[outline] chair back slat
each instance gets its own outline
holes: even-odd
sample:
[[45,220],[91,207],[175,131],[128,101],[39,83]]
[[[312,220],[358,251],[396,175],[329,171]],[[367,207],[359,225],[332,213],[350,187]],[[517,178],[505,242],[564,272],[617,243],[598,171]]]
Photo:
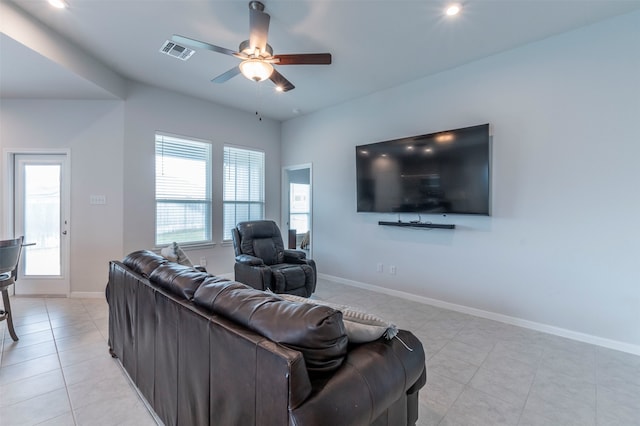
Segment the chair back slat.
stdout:
[[15,272],[19,260],[21,248],[22,248],[23,237],[18,237],[20,238],[9,240],[4,240],[0,241],[0,275],[8,272],[12,272],[15,279]]

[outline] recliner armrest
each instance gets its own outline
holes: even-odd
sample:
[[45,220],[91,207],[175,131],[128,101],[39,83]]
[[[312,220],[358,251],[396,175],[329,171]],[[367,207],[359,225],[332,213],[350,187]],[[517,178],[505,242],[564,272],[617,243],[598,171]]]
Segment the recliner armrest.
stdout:
[[264,265],[263,260],[257,257],[245,254],[241,254],[241,255],[236,256],[235,260],[239,263],[251,266],[260,266]]
[[302,251],[289,249],[285,249],[284,252],[284,262],[282,263],[306,263],[306,253]]

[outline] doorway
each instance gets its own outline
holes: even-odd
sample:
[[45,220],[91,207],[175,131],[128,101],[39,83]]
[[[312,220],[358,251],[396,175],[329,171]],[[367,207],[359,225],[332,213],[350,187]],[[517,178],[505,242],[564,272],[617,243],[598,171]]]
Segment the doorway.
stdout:
[[312,182],[312,168],[311,164],[302,164],[304,165],[292,166],[283,168],[283,221],[286,225],[287,234],[291,236],[291,245],[295,245],[295,249],[306,251],[308,258],[312,257],[313,248]]
[[13,195],[12,227],[14,236],[24,235],[25,246],[21,255],[17,282],[14,290],[16,295],[47,295],[68,296],[70,287],[68,270],[69,258],[69,200],[70,186],[67,161],[67,154],[30,154],[17,153],[11,154],[12,186],[9,190]]

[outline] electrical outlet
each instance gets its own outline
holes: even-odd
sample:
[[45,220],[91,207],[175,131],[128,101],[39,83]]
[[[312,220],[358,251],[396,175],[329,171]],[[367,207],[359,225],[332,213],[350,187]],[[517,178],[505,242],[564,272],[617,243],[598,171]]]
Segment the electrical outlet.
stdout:
[[389,273],[392,275],[395,275],[397,270],[396,265],[390,265],[389,269]]
[[104,195],[90,195],[89,205],[105,205],[106,203],[106,196]]
[[384,269],[383,265],[382,263],[378,263],[376,268],[378,273],[382,273]]
[[199,262],[200,266],[201,266],[205,267],[207,263],[206,257],[201,257]]

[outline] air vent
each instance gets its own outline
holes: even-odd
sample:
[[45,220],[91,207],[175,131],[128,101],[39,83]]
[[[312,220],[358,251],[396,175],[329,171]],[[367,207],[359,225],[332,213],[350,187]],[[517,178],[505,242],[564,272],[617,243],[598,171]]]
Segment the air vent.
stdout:
[[194,50],[185,47],[177,44],[174,42],[167,40],[163,45],[160,50],[160,52],[179,59],[185,61],[189,59],[195,52]]

